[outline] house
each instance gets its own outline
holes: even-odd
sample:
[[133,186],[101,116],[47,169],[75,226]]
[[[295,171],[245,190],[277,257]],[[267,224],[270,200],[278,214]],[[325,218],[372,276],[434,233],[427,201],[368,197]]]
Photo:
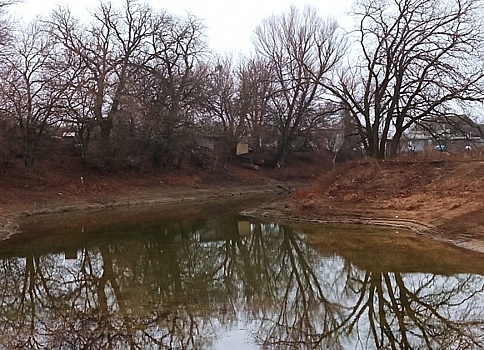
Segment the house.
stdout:
[[478,124],[466,115],[452,115],[450,116],[445,116],[425,119],[416,124],[404,134],[400,143],[400,151],[404,153],[409,151],[414,152],[421,152],[427,149],[432,148],[441,151],[448,151],[452,153],[462,152],[474,148],[480,148],[484,149],[484,124]]

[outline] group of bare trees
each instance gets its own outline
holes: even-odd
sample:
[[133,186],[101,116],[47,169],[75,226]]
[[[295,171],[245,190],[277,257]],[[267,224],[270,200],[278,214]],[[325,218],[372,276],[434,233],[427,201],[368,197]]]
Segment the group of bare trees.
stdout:
[[[483,85],[484,69],[481,48],[484,38],[482,15],[482,1],[466,0],[381,0],[377,1],[358,1],[353,11],[353,17],[359,21],[354,34],[357,45],[357,57],[340,74],[327,84],[328,89],[333,93],[350,113],[366,153],[372,157],[383,158],[387,154],[396,155],[399,141],[406,130],[431,118],[444,118],[464,113],[470,104],[483,101]],[[389,140],[393,141],[388,149]]]
[[317,15],[314,9],[307,7],[303,13],[292,7],[288,13],[268,18],[256,29],[256,53],[267,62],[270,68],[270,75],[272,91],[268,98],[268,103],[275,128],[279,131],[279,148],[278,160],[282,162],[295,145],[298,136],[315,128],[324,127],[324,117],[328,111],[325,107],[324,88],[322,82],[335,67],[344,55],[345,49],[344,41],[340,36],[336,22],[330,19],[326,20]]
[[[482,1],[464,0],[429,1],[405,0],[357,1],[353,8],[353,16],[359,23],[355,31],[345,34],[334,20],[322,18],[312,7],[302,10],[292,7],[288,12],[267,18],[255,29],[254,51],[250,57],[221,57],[211,54],[204,38],[203,23],[194,16],[178,17],[134,0],[126,0],[120,8],[102,0],[86,22],[79,20],[66,8],[57,8],[49,16],[27,24],[9,25],[4,19],[0,27],[2,49],[0,56],[0,140],[3,149],[1,163],[10,156],[23,158],[27,168],[32,170],[39,155],[45,154],[45,140],[69,131],[75,134],[77,148],[83,162],[105,170],[114,170],[127,165],[147,165],[162,168],[178,166],[191,157],[205,158],[215,148],[222,157],[228,157],[237,141],[244,137],[255,151],[272,151],[273,161],[282,164],[293,150],[322,149],[329,142],[321,142],[321,137],[334,127],[335,116],[349,116],[344,124],[353,132],[368,155],[380,158],[398,151],[398,142],[406,130],[428,119],[461,113],[469,104],[482,101],[483,62],[479,48],[484,40],[479,8]],[[2,0],[0,5],[3,15],[14,0]]]

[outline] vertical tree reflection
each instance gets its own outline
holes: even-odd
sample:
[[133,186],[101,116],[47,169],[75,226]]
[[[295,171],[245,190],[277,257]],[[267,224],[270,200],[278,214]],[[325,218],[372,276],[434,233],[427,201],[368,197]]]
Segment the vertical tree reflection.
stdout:
[[377,348],[407,349],[418,348],[466,349],[482,346],[484,322],[481,315],[484,310],[482,303],[484,290],[482,277],[470,276],[455,276],[449,277],[430,275],[424,275],[408,277],[401,273],[367,272],[362,280],[353,279],[353,283],[361,285],[359,298],[347,320],[350,330],[357,325],[367,323],[371,335],[368,340],[359,339],[361,346],[365,348],[372,343]]
[[297,236],[289,227],[277,227],[281,238],[278,245],[276,258],[277,264],[277,273],[274,280],[276,293],[273,305],[278,307],[271,309],[272,313],[267,313],[267,318],[262,320],[259,335],[259,340],[263,347],[286,348],[300,348],[314,344],[314,340],[318,335],[323,334],[329,339],[337,325],[340,317],[341,306],[328,300],[326,293],[323,289],[325,281],[318,276],[312,266],[313,260],[317,257],[301,236]]
[[330,252],[321,253],[307,242],[304,235],[294,232],[290,227],[258,222],[247,223],[248,231],[240,235],[238,223],[230,218],[194,222],[174,222],[158,227],[80,245],[74,259],[66,259],[63,253],[39,253],[35,251],[0,258],[0,347],[13,348],[49,349],[54,348],[91,349],[187,349],[210,348],[220,335],[236,327],[248,329],[258,347],[269,349],[340,348],[380,349],[441,348],[461,349],[478,348],[484,346],[484,277],[479,275],[465,274],[447,276],[419,273],[392,272],[375,269],[360,269],[356,263]]

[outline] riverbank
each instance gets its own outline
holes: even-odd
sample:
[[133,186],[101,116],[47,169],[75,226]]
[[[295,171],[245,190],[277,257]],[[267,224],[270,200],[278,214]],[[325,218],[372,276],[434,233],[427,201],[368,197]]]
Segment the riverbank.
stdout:
[[[18,232],[18,221],[27,216],[138,205],[161,204],[171,205],[199,200],[210,201],[236,196],[279,193],[289,189],[293,190],[290,196],[275,200],[247,213],[255,216],[288,220],[327,223],[349,223],[399,227],[413,230],[419,234],[484,254],[484,161],[445,160],[425,161],[403,159],[377,162],[370,160],[348,163],[334,168],[325,164],[308,163],[285,169],[263,169],[259,171],[226,167],[222,171],[203,173],[135,174],[112,176],[90,175],[77,178],[73,175],[49,180],[45,178],[22,178],[15,182],[0,180],[0,240]],[[301,166],[305,169],[302,177]]]
[[270,196],[282,193],[280,188],[274,184],[256,185],[231,185],[225,184],[224,186],[207,188],[201,188],[156,186],[134,192],[130,191],[123,193],[106,193],[101,201],[99,197],[79,196],[73,201],[63,198],[59,201],[51,200],[47,201],[42,205],[26,202],[17,202],[13,208],[0,206],[0,240],[7,239],[15,234],[20,234],[19,223],[23,218],[42,215],[99,210],[148,205],[165,205],[169,207],[191,203],[222,201],[228,199],[261,196],[265,195]]
[[[18,222],[25,217],[37,215],[104,209],[128,206],[161,204],[172,205],[197,201],[214,201],[237,196],[251,196],[284,192],[288,188],[292,188],[307,184],[326,170],[325,163],[310,159],[305,162],[281,169],[264,168],[257,171],[242,168],[235,165],[205,169],[196,168],[167,171],[126,172],[115,174],[104,174],[80,168],[78,163],[74,160],[62,163],[51,163],[41,167],[33,174],[23,173],[20,167],[0,177],[0,240],[18,232]],[[299,170],[302,163],[308,170],[302,177]]]
[[484,254],[484,162],[480,161],[445,160],[423,161],[405,159],[401,160],[379,162],[368,160],[348,164],[321,177],[305,189],[299,190],[283,201],[263,206],[247,214],[295,221],[329,223],[348,223],[398,227],[409,229],[419,234],[463,248]]

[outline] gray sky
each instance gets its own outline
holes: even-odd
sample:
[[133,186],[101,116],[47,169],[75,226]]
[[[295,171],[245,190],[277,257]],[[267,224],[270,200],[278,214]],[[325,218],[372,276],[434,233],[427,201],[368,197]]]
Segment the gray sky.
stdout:
[[[278,14],[288,10],[290,6],[294,5],[302,9],[306,4],[315,7],[322,16],[330,15],[335,17],[343,24],[348,23],[348,19],[344,17],[345,12],[349,9],[354,0],[220,0],[146,0],[154,9],[164,9],[173,14],[183,15],[189,12],[204,20],[206,31],[211,47],[219,53],[230,52],[235,54],[240,53],[247,53],[251,48],[251,39],[252,33],[256,26],[261,23],[261,20],[273,14]],[[65,0],[24,0],[23,4],[16,5],[11,8],[16,17],[22,17],[27,21],[40,14],[46,15],[57,5],[68,6],[72,12],[80,17],[86,16],[86,8],[94,8],[99,4],[99,0],[83,0],[79,1]],[[125,0],[110,0],[113,4],[121,6]]]

